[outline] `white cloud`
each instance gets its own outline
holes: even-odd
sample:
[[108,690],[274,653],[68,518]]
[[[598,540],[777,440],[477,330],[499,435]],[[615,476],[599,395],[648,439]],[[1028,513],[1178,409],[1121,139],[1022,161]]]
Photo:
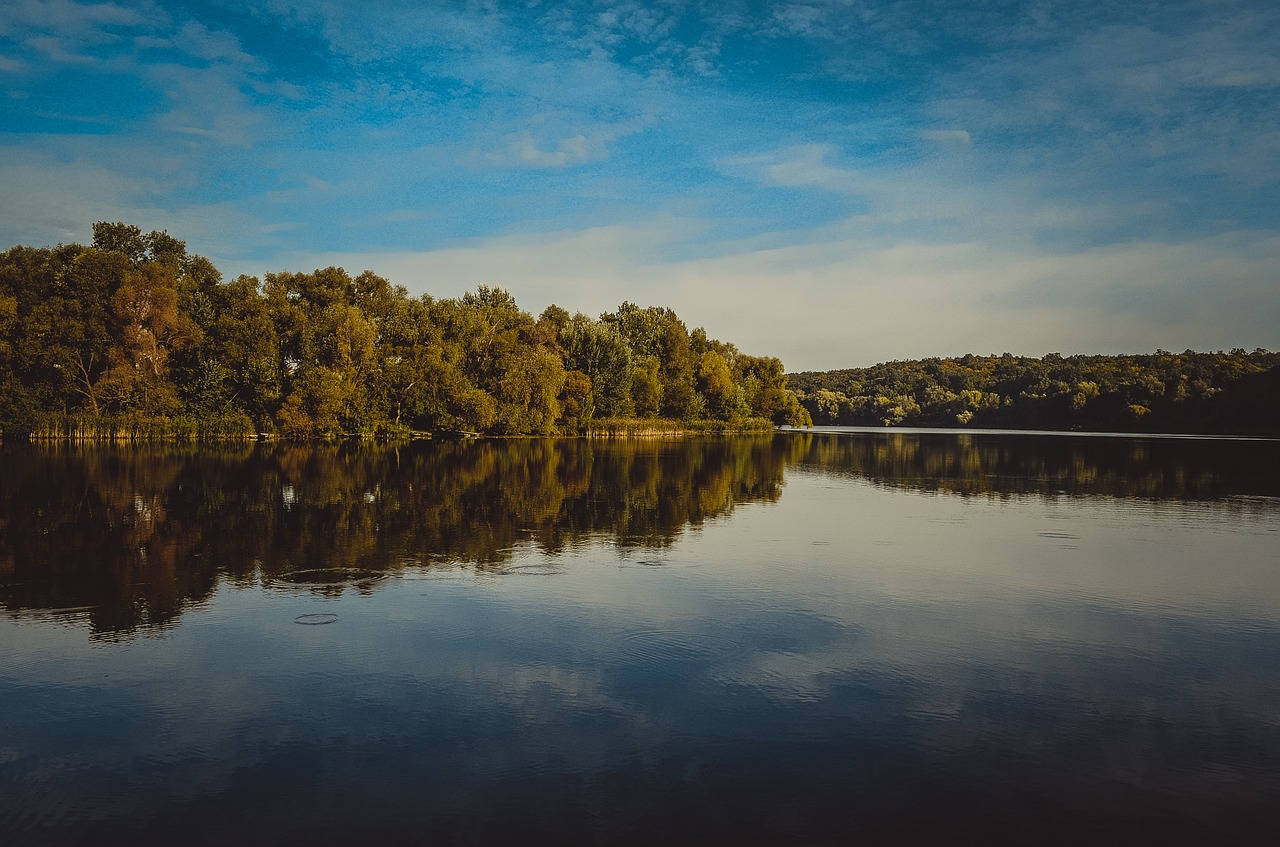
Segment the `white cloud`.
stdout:
[[208,61],[223,61],[250,67],[261,68],[260,63],[243,51],[238,39],[229,33],[222,31],[212,31],[202,24],[192,21],[183,25],[174,38],[174,45],[193,56]]
[[6,197],[3,236],[8,244],[24,243],[42,247],[53,242],[83,240],[96,220],[117,220],[146,206],[148,198],[158,187],[154,179],[147,176],[127,176],[82,157],[62,161],[41,153],[11,147],[0,149],[0,194]]
[[0,37],[9,37],[30,51],[40,54],[36,69],[42,64],[79,66],[86,68],[113,69],[118,65],[121,47],[133,44],[133,37],[124,37],[126,31],[164,26],[168,19],[166,14],[147,1],[139,3],[132,8],[111,3],[80,4],[63,0],[12,0],[0,6]]
[[780,5],[773,9],[772,15],[774,20],[786,31],[791,34],[811,37],[826,35],[826,26],[824,10],[817,5],[798,3],[789,3]]
[[372,269],[416,293],[427,293],[439,297],[455,297],[484,283],[510,289],[524,308],[537,312],[551,303],[592,314],[615,308],[625,299],[635,299],[655,281],[654,254],[677,241],[688,223],[671,220],[659,220],[640,225],[598,227],[585,230],[514,235],[471,240],[449,248],[423,252],[412,251],[356,253],[289,254],[285,263],[293,270],[337,265],[352,269]]
[[235,256],[264,242],[264,227],[250,215],[228,203],[174,203],[169,194],[176,181],[165,174],[182,163],[181,157],[168,157],[156,148],[148,148],[148,157],[158,166],[153,170],[132,169],[99,155],[93,136],[78,143],[57,145],[57,152],[41,152],[15,147],[0,147],[0,194],[6,198],[6,213],[0,220],[0,244],[42,246],[68,242],[89,243],[92,224],[97,221],[124,221],[138,225],[144,230],[163,229],[187,241],[193,251],[214,256]]
[[810,188],[854,194],[865,191],[868,186],[867,178],[855,170],[831,165],[828,160],[838,155],[838,149],[832,144],[815,143],[795,146],[763,154],[725,158],[717,164],[729,173],[740,173],[770,185],[794,188]]
[[920,136],[926,140],[946,143],[971,144],[972,140],[969,132],[965,130],[950,130],[932,129],[921,131]]
[[93,57],[80,54],[73,51],[67,40],[51,36],[36,36],[26,39],[25,45],[41,53],[46,60],[57,63],[68,64],[92,64],[99,61]]
[[369,225],[376,225],[396,223],[416,222],[428,220],[438,216],[431,213],[416,209],[399,208],[390,211],[369,221]]
[[67,34],[81,34],[105,26],[135,26],[162,18],[163,14],[149,2],[141,3],[132,8],[112,3],[77,3],[70,0],[11,0],[0,7],[0,35],[20,30],[37,30]]
[[539,148],[538,143],[531,135],[525,134],[512,140],[503,152],[485,154],[485,160],[491,163],[522,166],[559,168],[588,161],[593,157],[586,136],[580,133],[571,137],[560,140],[553,151]]
[[270,205],[277,206],[292,204],[310,204],[331,203],[345,189],[351,186],[340,186],[307,173],[298,173],[288,180],[292,184],[286,188],[263,192],[260,196],[261,200]]
[[259,94],[277,96],[290,101],[300,101],[307,95],[307,91],[304,87],[282,80],[267,81],[257,80],[251,80],[249,84],[252,89]]
[[155,64],[147,67],[147,75],[152,84],[164,90],[170,109],[155,119],[156,127],[162,131],[211,139],[222,145],[249,147],[258,139],[269,118],[266,111],[251,102],[240,86],[243,78],[237,69],[212,69],[194,70],[183,66]]

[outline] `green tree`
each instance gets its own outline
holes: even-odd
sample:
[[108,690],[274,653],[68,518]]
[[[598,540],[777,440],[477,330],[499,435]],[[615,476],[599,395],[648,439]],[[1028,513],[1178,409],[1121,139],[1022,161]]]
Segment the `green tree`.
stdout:
[[738,388],[733,382],[731,370],[723,355],[711,349],[707,349],[701,356],[697,370],[698,389],[705,400],[709,413],[720,420],[728,420],[745,412]]
[[631,385],[632,404],[635,414],[641,416],[656,416],[661,407],[663,389],[660,371],[660,362],[656,355],[637,356],[633,361]]
[[93,226],[93,247],[99,250],[119,253],[129,262],[137,264],[143,261],[148,251],[148,242],[139,227],[122,223],[96,222]]
[[617,327],[609,323],[597,322],[579,313],[562,329],[560,342],[565,351],[565,364],[568,369],[582,372],[590,379],[592,390],[592,404],[595,414],[601,417],[627,417],[633,412],[631,392],[632,370],[632,354],[628,343]]
[[[370,270],[353,277],[339,267],[238,278],[226,284],[210,260],[188,252],[186,243],[164,231],[145,232],[130,223],[97,222],[92,247],[71,244],[51,249],[16,247],[0,255],[0,425],[17,432],[44,414],[70,412],[72,425],[97,420],[117,432],[116,414],[162,422],[184,415],[225,432],[273,429],[294,438],[384,434],[415,429],[535,434],[587,432],[595,416],[665,415],[670,418],[735,420],[752,413],[791,423],[803,415],[776,359],[746,356],[698,328],[691,334],[672,309],[624,304],[597,320],[550,305],[536,321],[504,289],[484,286],[455,300],[416,299]],[[1189,398],[1207,395],[1208,376],[1193,382],[1172,370],[1178,357],[1164,356],[1160,370],[1142,384],[1149,396]],[[1055,398],[1073,384],[1054,377]]]
[[[189,383],[188,400],[194,409],[205,414],[240,412],[248,416],[259,431],[271,431],[281,401],[284,367],[281,358],[281,343],[268,301],[261,293],[259,279],[241,276],[213,291],[214,318],[205,334],[202,355],[193,371],[199,378]],[[205,368],[213,371],[205,376]]]

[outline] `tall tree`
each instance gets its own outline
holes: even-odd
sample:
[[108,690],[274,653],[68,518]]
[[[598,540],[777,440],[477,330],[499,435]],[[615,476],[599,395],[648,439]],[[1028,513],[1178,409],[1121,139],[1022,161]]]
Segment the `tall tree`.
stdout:
[[562,329],[560,341],[565,351],[566,367],[584,373],[590,380],[592,387],[592,404],[596,415],[603,417],[621,417],[630,415],[633,411],[631,392],[632,370],[632,356],[630,346],[618,328],[611,323],[597,322],[579,313]]

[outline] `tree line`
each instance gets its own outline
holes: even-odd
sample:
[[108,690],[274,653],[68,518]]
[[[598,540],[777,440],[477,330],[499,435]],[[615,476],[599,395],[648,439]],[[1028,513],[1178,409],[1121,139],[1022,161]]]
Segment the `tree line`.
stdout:
[[789,385],[797,391],[801,404],[818,424],[887,426],[910,425],[1138,432],[1169,432],[1280,435],[1280,352],[1236,349],[1229,352],[1159,352],[1141,355],[1092,355],[1021,357],[1009,354],[887,362],[866,368],[792,374]]
[[671,309],[627,304],[595,318],[552,305],[536,318],[519,308],[511,294],[485,285],[459,298],[416,297],[370,270],[353,277],[340,267],[223,280],[216,266],[164,231],[143,232],[133,224],[100,222],[93,226],[93,245],[67,244],[51,248],[14,247],[0,255],[0,429],[6,437],[245,437],[264,432],[291,439],[394,438],[421,432],[461,432],[500,435],[579,435],[642,419],[661,429],[759,429],[810,422],[776,357],[748,355],[685,324]]

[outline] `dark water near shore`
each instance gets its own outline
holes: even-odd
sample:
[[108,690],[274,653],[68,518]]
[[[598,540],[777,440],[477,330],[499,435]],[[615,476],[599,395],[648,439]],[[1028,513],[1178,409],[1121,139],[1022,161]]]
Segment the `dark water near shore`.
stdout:
[[930,843],[968,836],[989,843],[1275,843],[1280,775],[1280,442],[883,432],[679,441],[490,441],[387,448],[275,446],[15,449],[0,451],[0,844],[675,843]]

